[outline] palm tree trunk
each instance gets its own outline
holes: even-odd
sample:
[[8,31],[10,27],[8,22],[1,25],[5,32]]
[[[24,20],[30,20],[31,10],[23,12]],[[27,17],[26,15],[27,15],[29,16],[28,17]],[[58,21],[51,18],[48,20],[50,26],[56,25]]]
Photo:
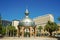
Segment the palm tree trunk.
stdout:
[[14,36],[14,29],[13,31],[13,38]]

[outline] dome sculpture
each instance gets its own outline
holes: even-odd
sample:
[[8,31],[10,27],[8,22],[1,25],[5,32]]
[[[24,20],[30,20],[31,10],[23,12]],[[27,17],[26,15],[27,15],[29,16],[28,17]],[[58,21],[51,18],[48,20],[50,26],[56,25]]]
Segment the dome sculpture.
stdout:
[[27,8],[25,14],[25,18],[22,19],[19,24],[21,26],[30,27],[28,26],[34,27],[35,25],[34,21],[30,18],[28,17],[29,13]]

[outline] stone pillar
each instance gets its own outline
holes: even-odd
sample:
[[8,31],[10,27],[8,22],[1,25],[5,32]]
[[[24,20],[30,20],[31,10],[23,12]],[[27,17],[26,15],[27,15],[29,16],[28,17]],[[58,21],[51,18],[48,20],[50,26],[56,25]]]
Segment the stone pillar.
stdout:
[[22,37],[24,37],[24,27],[22,27]]
[[18,26],[17,33],[17,37],[21,36],[20,35],[20,26]]
[[34,37],[36,37],[37,31],[35,30],[37,30],[35,26],[34,31]]
[[30,37],[32,37],[32,27],[30,27]]

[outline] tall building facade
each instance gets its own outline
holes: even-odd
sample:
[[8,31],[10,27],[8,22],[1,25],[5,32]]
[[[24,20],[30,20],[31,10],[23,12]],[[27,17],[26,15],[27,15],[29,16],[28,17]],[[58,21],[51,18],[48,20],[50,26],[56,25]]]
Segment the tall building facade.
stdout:
[[39,16],[33,19],[34,20],[36,25],[38,26],[36,27],[41,26],[45,26],[48,21],[54,22],[54,18],[52,14],[45,14],[47,15]]

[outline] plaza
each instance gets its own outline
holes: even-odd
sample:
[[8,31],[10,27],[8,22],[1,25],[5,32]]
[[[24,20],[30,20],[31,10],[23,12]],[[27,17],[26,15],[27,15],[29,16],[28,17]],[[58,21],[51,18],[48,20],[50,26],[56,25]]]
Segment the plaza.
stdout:
[[[4,37],[6,37],[6,40],[7,38],[18,38],[18,37],[22,39],[22,38],[29,38],[30,37],[31,38],[31,37],[34,39],[36,37],[36,38],[39,38],[40,37],[41,38],[42,35],[43,37],[46,36],[47,37],[50,36],[50,34],[49,31],[46,30],[46,31],[44,31],[45,25],[48,23],[48,21],[54,22],[54,18],[52,14],[48,14],[43,16],[39,16],[33,19],[32,19],[29,17],[29,12],[28,9],[26,9],[24,14],[26,15],[21,20],[13,20],[12,23],[11,23],[12,25],[9,25],[5,27],[5,29],[6,31],[5,31],[5,34]],[[59,30],[58,31],[54,31],[54,32],[53,31],[51,36],[55,36],[55,34],[59,34],[60,33],[60,28],[58,28]],[[55,26],[56,24],[52,25]],[[56,30],[56,28],[54,30]],[[60,23],[59,26],[60,26]],[[50,26],[47,26],[50,27]],[[39,28],[39,27],[41,27]],[[41,28],[43,28],[41,29]],[[50,24],[49,25],[50,25]],[[57,26],[56,26],[57,27]],[[4,39],[4,38],[3,38]],[[46,39],[46,38],[45,39]]]
[[60,40],[60,10],[59,12],[60,8],[60,0],[0,0],[0,40]]
[[0,39],[1,40],[59,40],[57,38],[53,38],[43,37],[28,37],[24,38],[26,37],[20,38],[22,37],[18,38],[20,37],[7,37]]

